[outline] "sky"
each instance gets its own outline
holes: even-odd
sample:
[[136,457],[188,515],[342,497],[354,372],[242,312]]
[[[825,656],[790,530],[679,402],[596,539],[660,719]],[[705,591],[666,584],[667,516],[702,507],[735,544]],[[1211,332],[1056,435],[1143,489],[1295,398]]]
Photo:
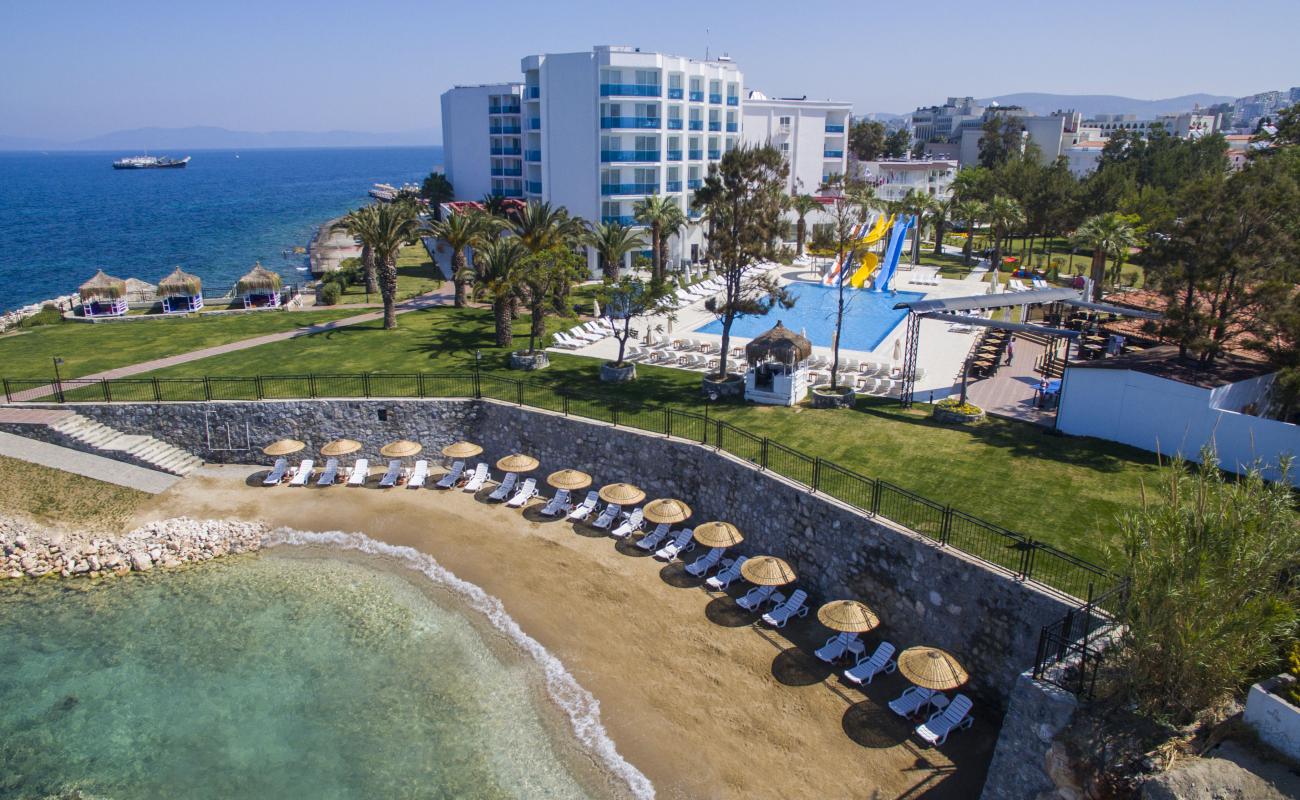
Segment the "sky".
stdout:
[[1236,96],[1300,84],[1300,63],[1293,38],[1300,25],[1300,4],[1292,0],[1244,0],[1230,6],[1195,0],[1091,0],[1079,3],[933,1],[921,4],[828,0],[812,2],[716,2],[587,3],[552,0],[521,2],[421,0],[314,0],[192,0],[165,2],[138,0],[0,0],[0,135],[71,140],[131,127],[211,125],[250,131],[297,130],[405,131],[440,127],[437,97],[454,84],[519,79],[519,59],[529,53],[583,51],[597,44],[621,44],[694,57],[727,53],[740,64],[748,86],[772,95],[850,100],[858,112],[903,112],[956,95],[988,96],[1027,91],[1075,94],[1115,94],[1151,100],[1197,92]]

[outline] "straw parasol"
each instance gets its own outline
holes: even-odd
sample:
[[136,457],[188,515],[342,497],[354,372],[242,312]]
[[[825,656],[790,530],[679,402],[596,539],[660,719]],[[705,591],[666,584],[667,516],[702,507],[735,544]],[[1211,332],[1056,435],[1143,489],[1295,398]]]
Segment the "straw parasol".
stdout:
[[718,521],[704,523],[694,528],[693,536],[696,541],[705,546],[713,548],[724,548],[734,546],[742,542],[744,538],[741,532],[732,523]]
[[818,618],[826,627],[837,631],[855,633],[865,633],[879,626],[881,620],[869,607],[860,602],[852,600],[836,600],[825,604],[818,611]]
[[459,441],[443,448],[441,452],[444,457],[459,459],[469,458],[482,453],[483,449],[481,446],[467,441]]
[[529,472],[535,469],[539,466],[539,460],[534,457],[525,454],[515,453],[499,459],[496,463],[497,469],[507,472],[513,472],[518,473]]
[[741,566],[741,574],[748,581],[757,585],[774,586],[781,586],[793,582],[796,578],[796,573],[790,565],[782,559],[771,556],[757,556],[748,559]]
[[256,262],[252,270],[238,280],[236,287],[238,293],[243,294],[254,292],[267,292],[278,291],[283,283],[279,275],[261,266],[260,262]]
[[79,287],[79,295],[84,300],[99,298],[108,299],[117,299],[125,296],[127,289],[125,280],[106,274],[102,269],[98,269],[95,275]]
[[271,456],[279,456],[288,455],[300,451],[306,446],[302,441],[291,439],[281,439],[263,448],[264,454]]
[[407,440],[399,440],[388,444],[380,449],[380,454],[385,457],[390,458],[403,458],[413,456],[421,452],[423,447],[419,443]]
[[691,508],[682,501],[666,498],[662,498],[649,502],[643,509],[643,515],[646,520],[656,524],[674,524],[683,522],[691,516],[692,512]]
[[201,279],[196,276],[182,271],[178,265],[174,271],[162,279],[157,286],[157,293],[159,297],[192,297],[201,294]]
[[767,360],[773,360],[781,363],[792,364],[805,360],[812,355],[812,345],[807,338],[784,327],[780,320],[774,327],[753,339],[745,345],[746,358],[752,365]]
[[646,497],[645,492],[632,484],[624,483],[615,483],[603,487],[599,492],[599,496],[603,501],[620,505],[632,505],[640,502]]
[[361,443],[354,440],[344,439],[340,439],[329,442],[321,448],[321,454],[327,457],[332,457],[341,456],[356,452],[362,448]]
[[897,657],[898,669],[909,681],[918,686],[938,691],[945,691],[957,688],[968,680],[968,674],[952,655],[939,648],[921,646],[908,648]]
[[570,490],[579,490],[590,486],[592,482],[592,477],[584,472],[572,469],[563,469],[550,474],[547,479],[547,483],[554,488]]

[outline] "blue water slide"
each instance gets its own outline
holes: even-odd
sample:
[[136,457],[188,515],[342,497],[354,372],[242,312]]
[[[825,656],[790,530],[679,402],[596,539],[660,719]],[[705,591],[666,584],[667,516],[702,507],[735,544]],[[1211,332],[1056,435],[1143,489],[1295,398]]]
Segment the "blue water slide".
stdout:
[[873,289],[878,292],[886,291],[894,276],[909,230],[916,222],[916,216],[909,216],[896,223],[893,229],[885,254],[884,260],[874,279]]

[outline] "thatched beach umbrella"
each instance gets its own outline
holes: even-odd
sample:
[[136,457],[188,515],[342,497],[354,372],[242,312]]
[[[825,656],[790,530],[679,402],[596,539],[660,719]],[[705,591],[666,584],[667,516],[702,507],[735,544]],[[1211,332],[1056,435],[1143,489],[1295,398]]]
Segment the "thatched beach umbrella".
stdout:
[[127,291],[126,280],[108,275],[100,268],[94,276],[79,287],[79,295],[83,300],[104,299],[110,299],[114,300],[125,296]]
[[661,498],[646,504],[643,509],[643,515],[646,520],[656,524],[675,524],[683,522],[691,516],[692,512],[691,508],[683,502],[675,499]]
[[869,607],[860,602],[852,600],[837,600],[825,604],[818,611],[818,618],[821,623],[832,630],[853,633],[862,633],[867,632],[879,626],[881,620]]
[[184,272],[178,265],[174,271],[158,282],[156,294],[160,297],[192,297],[201,294],[202,283],[200,277]]
[[271,293],[279,290],[282,284],[281,276],[261,266],[260,262],[256,262],[252,270],[237,281],[236,290],[238,294],[261,293]]
[[741,566],[741,574],[748,581],[757,585],[770,586],[781,586],[793,582],[797,576],[792,567],[782,559],[771,556],[758,556],[747,559]]
[[897,657],[898,671],[912,683],[919,686],[937,691],[947,691],[963,685],[968,679],[968,674],[953,656],[942,649],[925,646],[908,648]]
[[380,454],[387,458],[404,458],[416,455],[422,451],[422,447],[419,443],[407,440],[399,440],[388,444],[380,449]]
[[362,445],[359,441],[344,439],[340,439],[329,442],[321,448],[321,454],[327,457],[334,457],[346,455],[356,452],[362,449]]
[[742,542],[744,538],[741,532],[731,523],[719,521],[713,521],[704,523],[694,528],[693,536],[696,541],[705,546],[712,548],[723,548],[735,546]]
[[515,453],[499,459],[496,463],[497,468],[505,472],[525,473],[536,469],[540,463],[538,459],[529,455],[519,453]]
[[573,491],[583,489],[591,485],[593,479],[589,474],[573,469],[565,469],[551,473],[547,479],[547,483],[554,488]]
[[600,499],[608,503],[612,503],[624,506],[633,505],[642,501],[646,495],[644,491],[634,485],[626,483],[615,483],[603,487],[599,493]]
[[306,446],[302,441],[291,439],[281,439],[263,448],[264,454],[271,456],[282,456],[291,454],[300,451]]
[[784,327],[780,320],[774,327],[753,339],[744,346],[748,362],[754,364],[769,360],[787,364],[795,364],[810,357],[812,353],[812,344],[807,338]]
[[466,441],[459,441],[443,448],[441,452],[444,457],[458,459],[470,458],[483,452],[483,448],[479,445]]

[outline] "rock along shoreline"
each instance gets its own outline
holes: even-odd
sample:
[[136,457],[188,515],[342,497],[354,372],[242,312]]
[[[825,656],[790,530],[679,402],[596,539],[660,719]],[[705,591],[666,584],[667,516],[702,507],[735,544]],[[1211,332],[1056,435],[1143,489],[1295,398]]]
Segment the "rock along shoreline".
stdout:
[[50,576],[68,578],[121,576],[133,571],[145,572],[155,568],[173,568],[234,554],[260,550],[268,528],[260,523],[215,520],[199,521],[184,517],[149,523],[121,536],[82,535],[45,528],[35,523],[17,518],[0,516],[0,579],[40,578]]

